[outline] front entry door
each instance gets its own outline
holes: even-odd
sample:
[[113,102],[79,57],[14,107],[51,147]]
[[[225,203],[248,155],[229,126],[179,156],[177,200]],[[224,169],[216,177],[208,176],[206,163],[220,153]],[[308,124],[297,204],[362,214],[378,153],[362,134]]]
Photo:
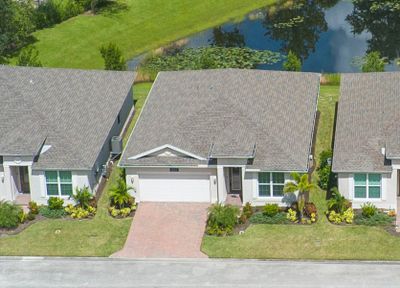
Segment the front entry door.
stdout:
[[25,194],[25,193],[29,194],[30,193],[29,176],[28,167],[24,166],[19,167],[20,184],[21,192]]
[[242,172],[240,167],[233,167],[229,169],[230,173],[230,194],[240,194],[242,191]]

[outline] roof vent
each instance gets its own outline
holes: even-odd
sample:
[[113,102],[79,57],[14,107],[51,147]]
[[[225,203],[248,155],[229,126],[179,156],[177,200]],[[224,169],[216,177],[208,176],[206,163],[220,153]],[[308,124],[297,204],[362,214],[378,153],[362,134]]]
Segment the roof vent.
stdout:
[[122,138],[119,136],[113,136],[111,140],[111,154],[114,155],[120,155],[122,152]]
[[381,150],[381,154],[385,156],[386,153],[385,148],[386,147],[382,147]]

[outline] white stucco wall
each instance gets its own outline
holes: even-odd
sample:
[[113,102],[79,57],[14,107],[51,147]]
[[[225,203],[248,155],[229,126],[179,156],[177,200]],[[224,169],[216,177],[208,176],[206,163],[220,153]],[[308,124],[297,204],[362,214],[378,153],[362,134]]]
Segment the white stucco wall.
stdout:
[[[48,196],[47,198],[46,191],[47,193],[46,185],[45,172],[38,170],[33,170],[30,178],[31,200],[36,202],[39,204],[47,204]],[[76,187],[81,188],[85,186],[90,187],[90,171],[71,171],[72,175],[72,179],[73,191]],[[69,196],[63,196],[65,204],[72,203],[72,201],[68,200]]]
[[[267,203],[275,203],[283,207],[289,205],[283,200],[288,199],[287,196],[283,197],[259,197],[258,186],[258,172],[246,172],[244,181],[243,190],[244,188],[243,195],[243,203],[250,202],[254,206],[261,206]],[[290,173],[284,173],[285,179],[285,183],[291,181]]]
[[[211,203],[215,203],[218,201],[225,201],[227,194],[226,176],[227,172],[227,167],[218,164],[215,168],[179,168],[181,172],[170,172],[168,167],[162,168],[153,167],[139,168],[140,167],[134,168],[132,167],[126,168],[126,177],[127,185],[134,187],[135,191],[130,192],[136,198],[137,202],[140,202],[140,174],[145,174],[152,173],[156,174],[161,173],[186,173],[190,174],[195,173],[206,173],[210,176]],[[242,184],[243,190],[243,204],[249,202],[256,206],[261,206],[266,204],[264,203],[276,203],[281,206],[287,206],[287,203],[283,201],[283,197],[258,197],[258,172],[246,172],[243,168],[243,180]],[[285,173],[285,182],[291,181],[290,173]]]
[[0,164],[0,200],[4,200],[5,198],[5,185],[4,183],[5,181],[4,168],[2,164]]
[[[397,169],[394,169],[392,173],[388,173],[382,174],[381,181],[381,199],[360,199],[354,198],[354,173],[338,173],[338,188],[340,193],[348,199],[352,201],[353,207],[357,209],[361,207],[361,205],[367,202],[373,203],[376,207],[384,209],[397,209]],[[397,168],[400,169],[400,166]]]

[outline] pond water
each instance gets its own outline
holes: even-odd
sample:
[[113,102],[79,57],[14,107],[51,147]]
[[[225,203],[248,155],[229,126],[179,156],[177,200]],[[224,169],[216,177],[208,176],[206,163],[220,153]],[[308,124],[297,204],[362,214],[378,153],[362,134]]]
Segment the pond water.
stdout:
[[[359,67],[355,64],[357,57],[363,57],[368,51],[378,51],[389,60],[390,64],[386,65],[387,71],[400,69],[393,63],[400,55],[400,8],[394,9],[390,4],[399,5],[398,0],[383,0],[387,4],[374,9],[372,0],[358,0],[354,5],[352,1],[326,0],[299,0],[292,4],[287,5],[287,0],[272,8],[267,8],[252,12],[240,22],[231,22],[196,34],[183,40],[184,46],[194,48],[214,45],[230,47],[234,46],[247,47],[254,49],[276,51],[286,55],[291,50],[302,59],[303,63],[302,71],[331,73],[340,72],[352,72],[359,71]],[[282,62],[272,65],[260,65],[258,69],[267,69],[282,70]],[[129,65],[135,64],[135,58]]]

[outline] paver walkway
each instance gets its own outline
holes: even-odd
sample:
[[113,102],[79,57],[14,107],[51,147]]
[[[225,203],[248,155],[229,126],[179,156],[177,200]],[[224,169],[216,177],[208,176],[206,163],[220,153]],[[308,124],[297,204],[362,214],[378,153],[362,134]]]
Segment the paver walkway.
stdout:
[[124,248],[120,251],[111,256],[113,257],[136,258],[204,258],[208,257],[200,251],[200,248],[207,218],[207,209],[210,204],[196,203],[184,203],[145,202],[140,203],[133,220]]

